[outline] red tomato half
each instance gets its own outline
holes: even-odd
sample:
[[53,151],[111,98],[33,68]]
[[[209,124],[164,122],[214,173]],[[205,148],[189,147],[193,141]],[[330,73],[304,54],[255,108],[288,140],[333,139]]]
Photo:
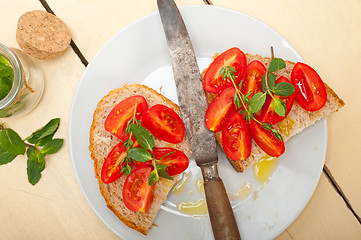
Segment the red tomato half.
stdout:
[[[285,116],[283,117],[277,114],[274,110],[273,105],[272,107],[273,101],[273,100],[268,94],[267,96],[265,104],[263,105],[261,113],[259,118],[258,119],[262,122],[266,122],[272,125],[273,125],[283,120],[289,113],[292,107],[294,102],[295,95],[293,92],[293,94],[287,97],[280,96],[274,95],[275,98],[278,98],[284,101],[286,105],[286,109],[287,109]],[[286,82],[291,83],[286,77],[282,76],[276,80],[276,85],[280,82]]]
[[223,75],[219,76],[221,70],[225,65],[232,66],[236,70],[235,75],[235,83],[238,84],[242,80],[247,64],[246,58],[243,52],[239,49],[235,47],[228,50],[219,55],[210,65],[205,74],[203,80],[203,86],[206,91],[213,93],[218,93],[224,89],[232,85],[232,81],[227,78],[223,80]]
[[[184,171],[188,168],[189,162],[188,158],[183,152],[173,148],[154,148],[153,151],[154,157],[158,160],[162,159],[159,163],[167,166],[166,171],[170,176],[173,176],[181,173]],[[166,156],[163,158],[161,157]]]
[[163,105],[159,104],[152,107],[145,113],[143,115],[141,119],[142,126],[146,128],[156,137],[167,142],[176,144],[182,142],[184,137],[185,131],[184,125],[181,119],[176,112],[172,109]]
[[255,60],[248,64],[248,65],[245,72],[244,80],[242,84],[241,92],[246,95],[251,92],[253,93],[249,96],[249,100],[255,93],[262,91],[262,78],[264,74],[265,74],[267,69],[266,68],[260,61],[256,60]]
[[316,111],[322,108],[325,104],[327,99],[327,95],[325,86],[322,80],[315,70],[309,66],[303,63],[297,63],[293,69],[291,75],[291,80],[295,87],[295,96],[296,100],[302,108],[308,111]]
[[215,97],[208,107],[205,116],[205,123],[206,127],[212,131],[217,132],[222,130],[224,124],[226,119],[235,109],[235,107],[233,101],[233,97],[236,91],[234,87],[232,86],[224,90]]
[[129,138],[129,134],[125,134],[125,130],[127,126],[128,121],[134,116],[135,108],[136,106],[136,113],[135,115],[137,119],[140,119],[141,115],[148,110],[148,104],[143,96],[132,96],[122,101],[113,108],[107,117],[104,124],[105,130],[111,133],[120,139],[125,140]]
[[222,144],[225,152],[228,157],[236,161],[240,160],[244,160],[250,156],[252,146],[250,133],[249,132],[246,122],[243,117],[239,112],[234,112],[228,119],[226,122],[222,132]]
[[154,183],[150,187],[148,183],[150,174],[153,169],[150,167],[144,166],[146,167],[138,167],[133,170],[132,174],[128,176],[124,184],[122,194],[124,203],[129,210],[133,211],[137,211],[148,212],[149,209],[153,200],[155,187]]
[[120,164],[126,155],[126,150],[123,145],[125,143],[121,142],[116,145],[113,148],[106,158],[103,164],[101,172],[101,178],[104,183],[109,183],[113,182],[123,175],[124,174],[120,172],[124,164]]
[[258,123],[253,120],[252,120],[250,124],[248,126],[252,137],[259,147],[267,154],[273,157],[278,157],[284,153],[285,149],[285,147],[284,142],[277,139],[270,130],[266,130]]

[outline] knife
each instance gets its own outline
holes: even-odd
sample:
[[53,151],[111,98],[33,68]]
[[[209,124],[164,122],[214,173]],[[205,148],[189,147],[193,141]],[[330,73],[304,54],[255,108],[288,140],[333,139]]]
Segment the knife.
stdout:
[[231,240],[241,239],[237,224],[222,180],[219,176],[217,167],[218,159],[215,136],[214,133],[207,129],[205,125],[205,113],[208,106],[205,93],[203,89],[202,81],[191,41],[184,23],[179,11],[173,0],[157,0],[160,15],[168,45],[173,71],[181,114],[190,143],[193,155],[197,165],[201,168],[204,182],[205,195],[211,223],[214,236],[216,240]]

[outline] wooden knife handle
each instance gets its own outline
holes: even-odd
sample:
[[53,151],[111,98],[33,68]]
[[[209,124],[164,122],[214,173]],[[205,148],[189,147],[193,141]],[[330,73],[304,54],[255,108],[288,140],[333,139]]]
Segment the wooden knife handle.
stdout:
[[227,195],[222,179],[218,177],[217,165],[214,165],[216,169],[210,171],[216,171],[216,176],[212,176],[206,173],[204,168],[201,166],[204,178],[204,186],[207,204],[209,214],[214,236],[215,240],[239,240],[241,239],[236,220],[235,219],[232,208]]

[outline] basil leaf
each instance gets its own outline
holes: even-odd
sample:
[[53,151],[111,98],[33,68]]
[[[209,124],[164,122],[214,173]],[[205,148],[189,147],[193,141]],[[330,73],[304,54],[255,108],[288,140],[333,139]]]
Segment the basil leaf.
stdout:
[[12,154],[6,151],[1,147],[0,148],[0,165],[6,164],[10,162],[15,159],[17,155]]
[[55,133],[52,134],[38,140],[36,143],[37,146],[43,146],[49,142],[53,140],[52,139],[55,134]]
[[142,148],[132,148],[126,151],[128,156],[136,161],[142,162],[146,162],[152,159],[152,155],[146,150]]
[[133,123],[129,125],[134,136],[140,145],[141,146],[145,149],[148,150],[152,150],[152,149],[154,146],[154,139],[150,132],[146,129],[139,125],[133,124]]
[[13,69],[9,66],[5,64],[1,63],[0,64],[0,77],[7,77],[12,75],[13,73]]
[[155,182],[159,181],[159,176],[157,171],[155,170],[153,170],[150,174],[148,181],[148,185],[150,186],[154,184]]
[[291,95],[293,94],[295,90],[294,86],[290,83],[286,82],[279,82],[273,89],[272,87],[272,92],[276,95],[282,96],[286,97]]
[[274,58],[271,62],[268,69],[270,71],[268,72],[273,72],[277,71],[286,67],[286,65],[284,61],[280,58]]
[[275,85],[276,79],[275,75],[273,73],[269,73],[268,80],[268,87],[271,89],[273,89]]
[[8,61],[4,56],[0,55],[0,63],[10,66],[9,62]]
[[39,129],[34,132],[28,137],[24,140],[26,140],[30,143],[35,144],[40,140],[54,133],[55,133],[59,126],[60,119],[59,118],[55,118],[55,119],[50,120],[45,126]]
[[0,77],[0,100],[6,97],[10,91],[12,87],[12,80],[10,78],[6,77]]
[[263,122],[262,125],[263,128],[267,131],[272,129],[272,125],[266,122]]
[[272,104],[273,107],[276,113],[280,116],[285,117],[286,112],[287,110],[285,102],[283,100],[276,98],[274,98]]
[[25,145],[23,141],[20,137],[16,132],[9,128],[4,128],[0,133],[0,146],[6,151],[14,155],[23,155],[25,152]]
[[269,89],[272,89],[274,87],[276,79],[275,75],[273,73],[269,73],[268,75],[268,89],[267,87],[266,84],[265,79],[266,73],[264,76],[263,74],[262,81],[262,91],[265,92]]
[[41,177],[41,173],[45,168],[45,156],[44,154],[40,154],[34,147],[29,147],[27,151],[27,158],[28,156],[27,165],[27,169],[28,181],[33,185],[34,185],[39,181]]
[[40,152],[43,154],[52,154],[57,152],[62,147],[63,143],[63,139],[53,139],[45,144],[43,148],[42,148]]
[[156,168],[158,172],[159,176],[160,176],[167,179],[172,180],[173,180],[173,176],[172,178],[166,171],[167,166],[162,164],[157,164]]
[[254,94],[250,100],[249,103],[249,110],[251,113],[255,113],[259,111],[262,107],[265,102],[266,98],[266,94],[261,92],[257,92],[259,93]]
[[272,130],[271,130],[274,135],[279,141],[283,141],[283,137],[279,134],[277,130],[273,128]]

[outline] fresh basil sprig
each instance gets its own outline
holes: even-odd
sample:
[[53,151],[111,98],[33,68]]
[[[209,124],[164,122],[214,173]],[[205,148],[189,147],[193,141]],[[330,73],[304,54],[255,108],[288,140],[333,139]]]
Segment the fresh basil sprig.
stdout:
[[234,94],[233,101],[237,109],[241,109],[241,112],[244,116],[247,121],[253,120],[259,123],[264,129],[268,131],[270,130],[277,139],[283,141],[282,137],[272,125],[258,121],[255,117],[255,114],[262,109],[268,94],[272,99],[272,105],[276,113],[281,116],[285,116],[287,110],[285,102],[281,99],[274,96],[282,96],[286,97],[291,95],[295,90],[294,86],[291,83],[283,82],[276,84],[276,77],[274,72],[278,71],[286,67],[285,61],[280,58],[274,58],[273,53],[273,48],[271,47],[272,56],[271,61],[265,75],[262,78],[262,91],[255,93],[249,100],[249,97],[253,92],[248,93],[247,95],[243,94],[240,90],[242,86],[242,80],[237,88],[235,81],[235,69],[224,62],[224,66],[221,70],[219,74],[224,79],[228,78],[232,83],[236,90],[236,93]]
[[11,162],[19,155],[24,155],[26,151],[27,159],[27,170],[28,180],[33,186],[41,179],[41,173],[45,168],[45,158],[47,154],[53,154],[59,151],[63,144],[63,139],[53,138],[53,137],[59,126],[60,118],[56,118],[51,120],[43,127],[37,130],[24,140],[13,130],[6,127],[4,123],[0,125],[0,165],[6,164]]
[[[152,161],[153,170],[150,175],[148,180],[148,184],[151,185],[159,181],[159,176],[168,179],[174,179],[165,171],[167,166],[159,163],[161,159],[168,155],[173,153],[166,154],[159,160],[155,160],[153,153],[153,149],[155,145],[154,137],[146,128],[142,127],[140,121],[134,117],[128,121],[127,126],[125,132],[130,134],[129,138],[124,143],[124,145],[127,149],[127,156],[123,159],[122,163],[123,165],[121,171],[127,176],[132,174],[132,169],[129,163],[136,161],[141,162],[145,162]],[[141,147],[133,147],[133,143],[132,136],[133,136]]]

